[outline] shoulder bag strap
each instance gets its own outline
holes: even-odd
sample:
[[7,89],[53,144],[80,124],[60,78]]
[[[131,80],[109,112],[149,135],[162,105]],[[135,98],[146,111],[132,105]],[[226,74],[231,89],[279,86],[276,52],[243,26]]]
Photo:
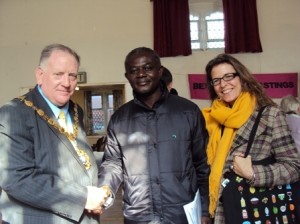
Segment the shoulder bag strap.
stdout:
[[264,107],[261,107],[258,113],[254,124],[251,131],[247,147],[245,154],[245,158],[247,157],[249,153],[255,136],[262,113],[266,106],[262,106]]

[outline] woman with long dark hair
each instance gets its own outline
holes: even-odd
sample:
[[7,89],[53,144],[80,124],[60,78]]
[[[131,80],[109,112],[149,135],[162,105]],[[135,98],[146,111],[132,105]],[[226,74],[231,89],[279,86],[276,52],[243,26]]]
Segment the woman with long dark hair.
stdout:
[[[209,210],[210,214],[214,219],[214,224],[225,223],[223,207],[221,197],[223,189],[222,183],[225,179],[223,174],[232,170],[241,177],[247,179],[249,184],[253,186],[262,186],[269,187],[296,182],[299,178],[300,158],[287,125],[283,111],[279,108],[265,92],[261,85],[242,63],[232,56],[225,54],[220,54],[209,62],[206,67],[207,80],[210,97],[212,102],[211,107],[203,109],[203,113],[209,134],[209,141],[207,149],[208,162],[211,167],[211,173],[209,179],[210,203]],[[261,107],[265,107],[255,136],[251,150],[248,156],[244,158],[245,153],[250,133],[259,110]],[[277,160],[273,163],[264,166],[260,165],[254,165],[253,161],[262,160],[272,156]],[[254,220],[250,220],[252,224]]]

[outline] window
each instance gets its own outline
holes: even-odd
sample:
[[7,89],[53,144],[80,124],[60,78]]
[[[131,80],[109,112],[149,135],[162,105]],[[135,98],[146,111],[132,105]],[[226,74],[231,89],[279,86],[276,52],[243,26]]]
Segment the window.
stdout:
[[111,116],[114,111],[113,106],[113,95],[112,93],[108,91],[109,92],[96,93],[92,93],[91,98],[91,114],[90,121],[88,122],[93,123],[91,124],[89,132],[93,135],[105,132],[107,127],[108,122]]
[[220,1],[211,2],[211,3],[199,0],[190,1],[190,16],[191,44],[192,50],[196,50],[219,49],[225,47],[224,36],[224,14],[223,16],[222,6]]
[[191,39],[191,43],[192,49],[200,49],[201,46],[200,41],[201,43],[200,36],[199,21],[199,17],[197,16],[190,15],[190,27],[191,35],[190,33]]
[[224,39],[224,17],[222,12],[215,12],[217,13],[213,13],[209,16],[208,16],[205,17],[207,34],[207,48],[222,48],[226,47],[223,45],[225,44]]
[[78,91],[77,90],[71,99],[78,103],[84,110],[84,122],[86,134],[89,136],[95,136],[102,135],[106,134],[106,130],[111,116],[117,108],[118,109],[124,102],[124,95],[123,93],[125,88],[123,84],[117,84],[115,85],[91,86],[81,86]]

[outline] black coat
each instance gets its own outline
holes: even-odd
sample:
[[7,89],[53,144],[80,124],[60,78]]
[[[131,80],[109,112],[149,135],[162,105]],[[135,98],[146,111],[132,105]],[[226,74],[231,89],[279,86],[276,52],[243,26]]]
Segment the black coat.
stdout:
[[157,223],[171,223],[186,224],[187,220],[182,206],[192,201],[199,188],[201,195],[203,214],[208,216],[208,182],[209,168],[207,164],[206,147],[208,137],[205,127],[205,122],[200,110],[196,104],[184,98],[169,94],[166,89],[161,98],[151,110],[136,98],[124,105],[112,115],[108,128],[108,144],[105,150],[104,160],[100,168],[100,185],[109,185],[115,193],[122,181],[124,191],[123,198],[125,223],[147,223],[151,221]]

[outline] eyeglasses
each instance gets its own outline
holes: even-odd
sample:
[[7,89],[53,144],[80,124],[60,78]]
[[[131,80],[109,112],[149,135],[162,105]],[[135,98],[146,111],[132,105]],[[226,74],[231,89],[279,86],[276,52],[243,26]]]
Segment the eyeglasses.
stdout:
[[210,83],[212,86],[216,86],[220,84],[222,79],[227,82],[232,80],[233,79],[237,76],[239,76],[239,74],[237,73],[228,73],[223,76],[224,77],[219,78],[215,78],[210,81]]

